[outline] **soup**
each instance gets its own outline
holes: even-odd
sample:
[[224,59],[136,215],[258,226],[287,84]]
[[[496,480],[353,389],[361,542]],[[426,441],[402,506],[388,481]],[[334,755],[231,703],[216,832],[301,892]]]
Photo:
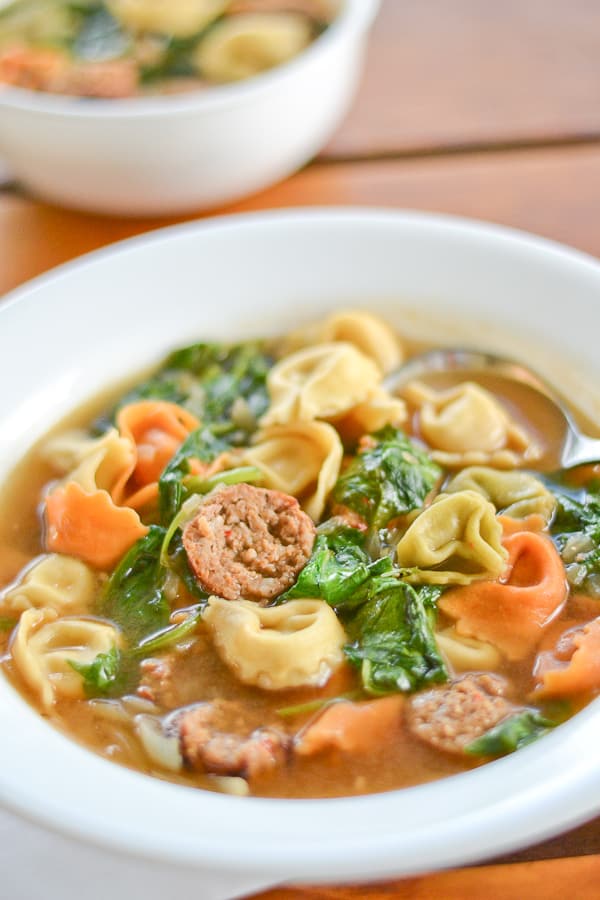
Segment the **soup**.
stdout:
[[494,383],[413,381],[396,397],[385,389],[385,376],[415,350],[382,320],[364,311],[345,311],[275,341],[222,344],[197,343],[172,353],[157,370],[114,396],[94,401],[43,439],[17,469],[0,498],[0,603],[4,672],[14,685],[53,725],[107,758],[154,776],[198,788],[271,797],[333,797],[396,789],[465,771],[541,738],[595,697],[600,686],[597,646],[600,639],[600,501],[595,467],[543,475],[560,437],[548,426],[548,416]]
[[329,0],[147,0],[113,0],[72,3],[65,0],[11,0],[0,8],[0,82],[45,92],[99,98],[126,98],[148,93],[167,93],[201,89],[208,86],[243,80],[291,60],[309,46],[327,28],[336,6]]

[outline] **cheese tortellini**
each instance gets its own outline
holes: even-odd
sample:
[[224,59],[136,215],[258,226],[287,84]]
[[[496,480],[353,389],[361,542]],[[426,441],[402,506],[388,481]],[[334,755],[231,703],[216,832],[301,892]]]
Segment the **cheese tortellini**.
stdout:
[[455,494],[442,494],[414,520],[397,545],[397,559],[400,567],[420,569],[416,574],[408,573],[405,580],[437,584],[468,584],[476,580],[497,578],[505,568],[508,555],[502,544],[502,526],[496,517],[494,506],[475,491],[463,491]]
[[548,525],[556,507],[556,499],[540,480],[531,474],[519,471],[499,471],[491,468],[474,466],[465,469],[452,478],[444,490],[449,493],[466,490],[476,491],[492,503],[498,511],[514,518],[522,519],[532,515],[540,515]]
[[294,351],[309,345],[334,342],[346,342],[351,344],[376,363],[383,373],[387,373],[400,365],[404,359],[403,349],[392,328],[382,319],[366,311],[349,310],[332,314],[323,320],[291,334],[284,344],[286,352]]
[[499,401],[487,390],[472,382],[466,382],[446,390],[436,390],[416,380],[403,389],[406,401],[418,409],[420,430],[424,439],[433,449],[432,456],[437,462],[449,467],[490,464],[503,468],[512,468],[540,457],[541,451],[521,426],[514,422]]
[[363,402],[358,404],[348,412],[331,420],[346,442],[351,443],[356,442],[362,435],[376,432],[388,424],[398,428],[405,424],[407,416],[406,407],[403,401],[398,398],[392,396],[382,388],[378,388]]
[[493,644],[470,637],[459,634],[454,625],[436,633],[436,642],[443,655],[449,662],[454,672],[479,671],[494,671],[501,664],[502,656],[500,652]]
[[199,44],[194,55],[194,61],[199,73],[212,82],[230,82],[244,79],[284,63],[296,56],[309,45],[313,37],[310,20],[305,16],[290,12],[271,13],[253,13],[241,14],[223,19],[215,25]]
[[292,600],[276,607],[261,607],[252,602],[243,600],[229,601],[216,597],[211,597],[203,617],[219,654],[241,682],[269,690],[274,690],[304,686],[323,686],[344,658],[342,648],[346,642],[346,635],[333,609],[321,600],[306,599]]
[[284,358],[270,370],[267,381],[271,404],[262,420],[261,425],[284,424],[295,421],[308,421],[314,419],[328,419],[341,415],[366,400],[379,386],[381,374],[375,363],[349,343],[340,342],[319,345],[301,350]]
[[42,453],[44,460],[51,464],[55,470],[71,482],[76,482],[84,491],[91,493],[99,489],[113,492],[117,486],[126,480],[134,467],[136,454],[134,445],[130,440],[119,435],[117,429],[112,428],[99,438],[90,438],[78,431],[72,431],[56,437],[47,442]]
[[107,0],[107,5],[111,13],[126,27],[135,32],[164,33],[171,34],[176,37],[189,37],[194,35],[223,13],[230,4],[230,0]]
[[260,468],[264,475],[264,486],[290,494],[300,499],[303,510],[317,522],[323,512],[327,498],[337,480],[343,456],[343,448],[337,431],[327,423],[311,421],[264,428],[257,436],[255,445],[244,452],[243,461]]
[[11,646],[12,655],[16,666],[22,678],[47,710],[59,699],[83,699],[85,695],[82,677],[70,663],[91,664],[98,654],[108,652],[121,644],[120,634],[116,627],[109,623],[97,619],[77,617],[59,617],[55,610],[31,608],[22,613]]
[[84,614],[90,611],[95,597],[98,583],[97,577],[89,567],[79,560],[69,556],[57,554],[48,554],[37,561],[25,573],[18,583],[0,595],[0,607],[8,614],[18,614],[30,608],[50,608],[60,615]]

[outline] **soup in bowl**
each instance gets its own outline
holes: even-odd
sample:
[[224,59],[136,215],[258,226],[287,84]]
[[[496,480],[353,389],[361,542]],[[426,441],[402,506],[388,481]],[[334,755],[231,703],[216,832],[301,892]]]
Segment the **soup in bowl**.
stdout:
[[[297,170],[321,150],[350,107],[360,78],[369,31],[378,9],[378,0],[343,0],[321,3],[316,0],[286,0],[279,5],[266,0],[223,3],[212,0],[128,0],[110,5],[19,0],[0,8],[0,109],[1,113],[0,156],[13,177],[40,198],[65,206],[125,216],[164,215],[215,207],[260,190]],[[194,33],[177,33],[190,16]],[[53,21],[59,33],[46,37]],[[97,60],[82,58],[80,53],[98,55]]]
[[[385,376],[418,349],[453,339],[519,356],[546,374],[556,355],[535,343],[540,295],[548,305],[547,333],[561,339],[564,362],[587,338],[565,326],[564,289],[587,311],[599,277],[594,263],[541,242],[479,226],[419,216],[333,213],[253,217],[183,228],[141,240],[41,282],[3,308],[6,359],[21,393],[7,418],[2,507],[5,730],[14,778],[4,787],[12,807],[62,829],[125,851],[216,869],[234,856],[237,871],[278,878],[382,877],[481,857],[567,826],[595,809],[588,789],[596,767],[584,748],[597,726],[593,653],[596,624],[595,470],[546,474],[543,460],[557,437],[539,426],[535,411],[479,383],[410,383],[399,397],[386,390]],[[32,310],[43,332],[46,319],[60,322],[54,347],[40,340],[34,369],[20,354]],[[583,350],[577,379],[561,386],[581,403],[594,357]],[[24,774],[42,743],[47,758],[44,790]],[[97,303],[113,287],[93,338],[83,304]],[[244,278],[223,264],[234,253]],[[267,829],[269,852],[251,835]],[[198,302],[199,260],[207,302]],[[356,269],[349,280],[346,255],[352,247]],[[594,419],[594,392],[589,389],[586,414]],[[316,849],[315,836],[328,834],[328,846]],[[163,301],[176,282],[176,304]]]

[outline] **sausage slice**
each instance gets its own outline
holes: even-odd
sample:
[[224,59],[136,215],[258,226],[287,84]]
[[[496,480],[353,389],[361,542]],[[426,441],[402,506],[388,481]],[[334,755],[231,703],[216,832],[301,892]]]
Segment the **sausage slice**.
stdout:
[[178,719],[178,724],[182,754],[188,765],[198,771],[209,773],[247,777],[251,778],[269,771],[286,761],[290,745],[289,738],[272,727],[262,727],[254,730],[244,721],[243,710],[234,701],[216,700],[211,702],[202,703],[183,712]]
[[504,684],[500,679],[490,675],[468,675],[448,686],[421,692],[413,695],[408,706],[406,716],[408,726],[414,735],[438,750],[461,754],[467,746],[509,715],[515,708],[502,695]]
[[229,600],[246,599],[266,602],[282,593],[294,583],[298,574],[310,557],[316,532],[313,522],[301,509],[295,498],[279,491],[263,489],[242,483],[221,488],[209,495],[194,519],[187,524],[183,531],[183,543],[191,568],[204,590]]

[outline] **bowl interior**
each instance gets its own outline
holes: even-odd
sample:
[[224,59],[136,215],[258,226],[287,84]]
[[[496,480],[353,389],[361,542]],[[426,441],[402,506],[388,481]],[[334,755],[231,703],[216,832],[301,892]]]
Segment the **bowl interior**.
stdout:
[[[0,308],[0,356],[5,376],[0,382],[0,480],[4,480],[21,453],[64,413],[104,387],[153,362],[171,347],[200,338],[237,338],[277,333],[340,306],[359,306],[382,312],[405,334],[429,333],[434,340],[502,351],[530,363],[600,422],[600,408],[593,389],[600,369],[595,337],[600,321],[600,266],[593,260],[559,246],[503,229],[443,217],[370,211],[333,211],[241,216],[170,228],[92,255],[41,278],[15,293]],[[157,781],[110,764],[55,732],[0,678],[0,727],[7,766],[0,774],[0,793],[9,807],[47,825],[104,845],[160,859],[229,866],[305,879],[379,877],[462,863],[537,840],[573,824],[600,808],[594,789],[600,770],[596,755],[588,752],[600,735],[600,706],[597,702],[538,744],[476,770],[432,784],[386,794],[339,800],[284,801],[222,797]]]

